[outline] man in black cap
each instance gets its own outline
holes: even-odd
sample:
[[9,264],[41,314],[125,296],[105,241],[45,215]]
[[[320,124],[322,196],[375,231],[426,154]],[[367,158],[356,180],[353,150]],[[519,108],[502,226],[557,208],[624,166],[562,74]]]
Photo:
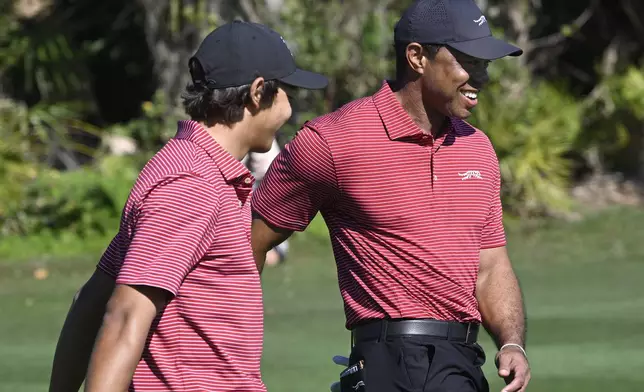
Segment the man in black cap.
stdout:
[[261,286],[250,243],[251,216],[250,199],[254,178],[240,160],[250,152],[265,152],[270,149],[276,132],[292,114],[285,90],[292,87],[323,88],[327,84],[326,77],[297,69],[293,58],[281,36],[263,25],[241,22],[233,22],[220,27],[207,36],[189,63],[192,80],[183,97],[185,109],[191,120],[181,121],[176,135],[148,163],[139,176],[125,205],[119,230],[98,264],[96,271],[74,300],[59,339],[53,366],[50,391],[77,391],[86,375],[85,391],[265,391],[260,372],[263,335],[263,311]]
[[522,54],[521,49],[493,37],[485,17],[473,0],[422,0],[414,2],[403,14],[394,31],[397,59],[396,81],[385,82],[377,93],[350,103],[335,112],[308,122],[273,162],[253,200],[253,246],[260,271],[267,251],[296,231],[304,230],[319,211],[329,227],[346,317],[346,327],[352,331],[351,366],[341,376],[342,391],[485,391],[490,389],[482,369],[486,356],[476,340],[482,323],[498,344],[498,375],[507,381],[506,392],[524,391],[531,375],[525,351],[525,324],[522,294],[507,253],[500,196],[501,178],[497,156],[486,134],[465,122],[476,105],[479,93],[488,80],[487,67],[491,60]]

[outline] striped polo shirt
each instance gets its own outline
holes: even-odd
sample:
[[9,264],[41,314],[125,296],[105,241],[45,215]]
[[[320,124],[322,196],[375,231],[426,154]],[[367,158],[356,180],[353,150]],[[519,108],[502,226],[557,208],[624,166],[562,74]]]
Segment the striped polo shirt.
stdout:
[[435,139],[421,130],[403,108],[386,81],[375,95],[356,100],[331,113],[307,122],[275,160],[253,197],[253,210],[272,225],[294,231],[303,231],[319,211],[328,227],[336,260],[340,290],[345,306],[347,329],[370,319],[428,318],[466,322],[481,322],[475,294],[481,249],[505,246],[500,195],[500,171],[495,151],[486,135],[462,120],[451,118],[441,136]]
[[140,285],[162,288],[172,294],[172,298],[162,314],[154,320],[144,351],[131,383],[129,391],[266,391],[259,374],[263,340],[263,307],[260,280],[253,257],[250,242],[250,196],[254,180],[244,165],[219,146],[198,122],[181,121],[176,135],[147,164],[140,174],[125,205],[119,230],[100,261],[99,268],[116,279],[117,284]]

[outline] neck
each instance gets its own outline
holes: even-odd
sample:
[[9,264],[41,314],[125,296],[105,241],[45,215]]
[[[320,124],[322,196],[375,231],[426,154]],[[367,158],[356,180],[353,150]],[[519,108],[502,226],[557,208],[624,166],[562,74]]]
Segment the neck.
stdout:
[[228,126],[221,124],[216,124],[209,126],[203,123],[202,124],[211,137],[225,150],[238,160],[242,160],[248,153],[250,149],[249,146],[244,143],[242,138],[238,135],[244,134],[243,130],[246,126],[243,121],[230,126]]
[[425,106],[423,102],[420,86],[415,82],[396,82],[394,88],[395,96],[408,114],[417,125],[424,133],[429,134],[435,137],[439,135],[444,126],[447,119],[445,115]]

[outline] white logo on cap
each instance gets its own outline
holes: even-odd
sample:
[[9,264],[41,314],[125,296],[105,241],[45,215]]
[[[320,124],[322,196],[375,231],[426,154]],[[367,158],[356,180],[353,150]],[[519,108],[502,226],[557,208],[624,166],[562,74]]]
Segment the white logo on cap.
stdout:
[[483,14],[481,17],[476,20],[473,21],[476,23],[478,23],[479,26],[482,26],[482,24],[487,22],[486,18]]

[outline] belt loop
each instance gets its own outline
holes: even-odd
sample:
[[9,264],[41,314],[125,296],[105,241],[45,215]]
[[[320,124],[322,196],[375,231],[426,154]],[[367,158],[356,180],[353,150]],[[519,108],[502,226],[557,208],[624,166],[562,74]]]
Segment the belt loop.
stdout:
[[386,319],[382,319],[381,324],[381,328],[380,335],[378,341],[380,342],[384,340],[386,340],[387,336],[388,324],[388,320]]
[[473,323],[468,323],[467,326],[467,330],[465,339],[465,343],[468,344],[469,344],[469,338],[471,330],[472,324]]

